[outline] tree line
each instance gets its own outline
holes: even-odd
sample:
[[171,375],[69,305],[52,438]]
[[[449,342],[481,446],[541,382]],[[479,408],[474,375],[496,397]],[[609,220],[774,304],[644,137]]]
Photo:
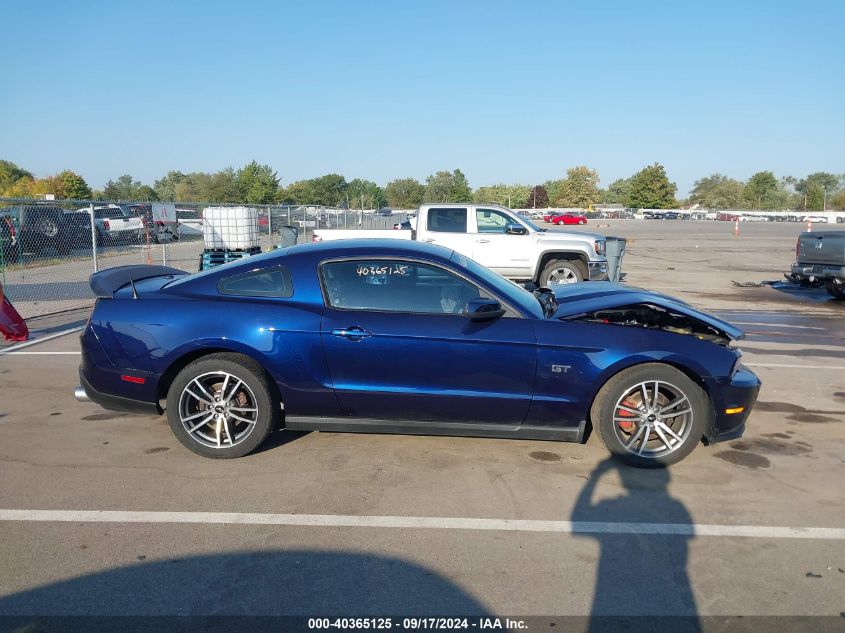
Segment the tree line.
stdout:
[[678,200],[676,184],[670,181],[663,166],[658,163],[646,166],[628,178],[618,179],[602,190],[598,172],[585,166],[572,167],[566,171],[565,177],[534,185],[503,183],[472,188],[460,169],[438,171],[421,182],[413,178],[401,178],[390,181],[383,187],[372,181],[358,178],[348,181],[338,173],[294,182],[283,188],[277,173],[271,166],[253,161],[239,169],[227,168],[214,173],[171,171],[149,186],[126,174],[108,181],[102,190],[92,190],[81,175],[69,170],[44,178],[36,178],[28,171],[9,161],[0,160],[0,197],[23,198],[52,194],[58,199],[83,199],[261,204],[319,205],[366,209],[381,208],[414,208],[425,202],[466,202],[495,203],[514,208],[586,208],[598,204],[621,204],[627,207],[663,209],[694,203],[706,208],[744,209],[845,209],[845,175],[818,172],[799,179],[789,176],[778,178],[770,171],[757,172],[745,182],[717,173],[697,180],[687,200]]

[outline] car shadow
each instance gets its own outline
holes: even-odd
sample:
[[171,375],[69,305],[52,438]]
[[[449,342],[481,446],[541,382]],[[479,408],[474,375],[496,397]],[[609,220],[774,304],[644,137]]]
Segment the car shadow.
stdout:
[[312,431],[298,431],[282,429],[275,429],[260,446],[250,454],[255,455],[286,445],[312,433]]
[[792,299],[820,304],[845,307],[845,301],[832,297],[824,287],[810,286],[804,286],[786,281],[779,281],[770,285],[771,288]]
[[[296,549],[292,550],[260,550],[171,558],[92,573],[0,597],[0,629],[23,631],[184,631],[205,631],[216,622],[227,625],[224,630],[253,630],[262,622],[246,619],[264,616],[338,617],[410,615],[423,616],[457,616],[486,615],[490,612],[476,599],[435,571],[394,557],[341,551]],[[307,630],[304,622],[286,623],[269,621],[259,630]]]
[[[649,631],[658,629],[653,617],[671,617],[671,630],[683,633],[701,631],[696,603],[688,574],[688,544],[692,537],[692,517],[682,502],[672,497],[668,489],[670,478],[669,469],[636,469],[609,457],[594,469],[575,502],[571,516],[574,532],[578,536],[597,540],[600,551],[594,594],[590,612],[589,631]],[[690,535],[646,534],[620,533],[618,529],[601,531],[608,524],[648,523],[690,526]],[[621,496],[594,501],[596,490],[601,479],[613,480],[613,473],[621,484]]]

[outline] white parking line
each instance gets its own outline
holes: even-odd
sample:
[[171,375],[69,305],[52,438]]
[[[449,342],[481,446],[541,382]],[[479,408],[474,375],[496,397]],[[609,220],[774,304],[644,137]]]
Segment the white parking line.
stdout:
[[796,329],[805,329],[826,331],[828,328],[823,327],[807,326],[794,325],[775,323],[752,322],[736,321],[730,322],[735,325],[748,325],[753,326],[774,327],[778,327]]
[[582,522],[539,520],[432,517],[284,514],[193,512],[40,510],[39,510],[0,509],[0,521],[39,522],[77,522],[162,524],[261,525],[326,527],[433,529],[566,533],[591,533],[684,536],[845,540],[845,528],[754,526],[602,522]]
[[45,356],[54,355],[81,355],[81,351],[52,351],[48,352],[38,351],[8,351],[3,355],[41,355]]
[[[750,367],[787,368],[815,369],[832,370],[845,370],[845,366],[821,365],[789,364],[761,363],[744,362],[742,364]],[[787,356],[790,354],[786,353],[783,355]]]
[[81,326],[58,332],[39,338],[37,338],[0,350],[0,356],[10,354],[18,350],[25,348],[73,333],[82,330],[86,326]]

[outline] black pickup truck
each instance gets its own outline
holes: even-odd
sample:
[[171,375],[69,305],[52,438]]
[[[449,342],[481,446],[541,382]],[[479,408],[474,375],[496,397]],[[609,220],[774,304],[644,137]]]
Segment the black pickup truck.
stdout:
[[800,234],[796,248],[796,261],[792,267],[792,276],[800,280],[814,281],[819,280],[823,281],[829,294],[837,299],[845,299],[845,229],[840,231],[804,232]]

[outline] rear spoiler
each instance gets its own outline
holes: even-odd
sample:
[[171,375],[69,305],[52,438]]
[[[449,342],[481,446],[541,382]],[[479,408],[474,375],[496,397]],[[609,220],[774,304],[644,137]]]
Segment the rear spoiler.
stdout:
[[92,274],[89,280],[90,287],[97,298],[112,298],[115,291],[128,284],[150,278],[162,276],[182,276],[190,274],[184,271],[166,266],[154,265],[127,265],[108,269]]

